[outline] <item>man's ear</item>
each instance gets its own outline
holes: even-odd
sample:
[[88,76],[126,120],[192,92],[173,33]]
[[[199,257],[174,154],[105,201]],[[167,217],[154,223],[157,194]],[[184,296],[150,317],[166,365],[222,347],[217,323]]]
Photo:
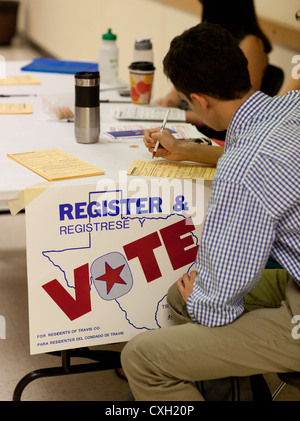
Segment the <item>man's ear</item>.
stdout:
[[203,110],[206,110],[208,108],[209,104],[207,97],[204,95],[196,93],[191,93],[190,96],[191,100],[195,103],[200,105]]

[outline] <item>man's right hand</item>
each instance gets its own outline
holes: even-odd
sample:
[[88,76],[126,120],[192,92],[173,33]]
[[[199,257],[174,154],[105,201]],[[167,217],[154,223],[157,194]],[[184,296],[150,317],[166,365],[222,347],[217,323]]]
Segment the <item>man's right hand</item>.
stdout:
[[145,131],[144,136],[144,144],[152,154],[157,141],[159,141],[159,145],[160,144],[155,156],[165,158],[172,161],[180,161],[182,158],[179,153],[180,151],[180,145],[181,141],[177,139],[166,129],[161,132],[159,127],[151,129]]

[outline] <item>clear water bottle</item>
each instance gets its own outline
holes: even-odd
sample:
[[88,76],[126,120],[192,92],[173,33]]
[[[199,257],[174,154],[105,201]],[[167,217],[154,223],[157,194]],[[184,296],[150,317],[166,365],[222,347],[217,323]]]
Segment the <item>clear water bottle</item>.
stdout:
[[134,50],[133,57],[133,62],[152,62],[153,64],[153,50],[151,40],[151,38],[144,37],[140,37],[135,40]]
[[107,33],[102,35],[102,42],[100,47],[99,62],[99,69],[101,77],[101,83],[113,85],[117,83],[118,73],[118,60],[119,52],[116,43],[117,35],[113,34],[111,29],[109,28]]

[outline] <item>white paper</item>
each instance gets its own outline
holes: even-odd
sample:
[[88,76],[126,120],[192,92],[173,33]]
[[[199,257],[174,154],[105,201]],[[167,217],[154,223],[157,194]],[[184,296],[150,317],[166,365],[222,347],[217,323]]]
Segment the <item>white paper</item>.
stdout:
[[[108,123],[107,124],[103,123],[101,126],[101,131],[104,136],[108,139],[115,142],[127,140],[131,141],[135,139],[141,140],[144,136],[132,138],[131,137],[115,139],[108,135],[107,132],[119,131],[132,130],[144,130],[157,127],[158,129],[160,125],[154,122],[150,123],[133,123],[118,123],[114,124]],[[206,137],[200,133],[194,125],[186,123],[171,123],[166,125],[166,128],[173,130],[177,132],[172,135],[178,139],[193,139],[195,138]]]
[[[125,105],[119,106],[115,109],[113,117],[119,120],[141,120],[148,121],[146,120],[157,121],[163,121],[166,111],[165,107],[156,106],[148,105],[150,106],[144,105],[127,104]],[[185,122],[185,111],[177,108],[170,108],[170,112],[169,114],[168,121],[180,121]]]

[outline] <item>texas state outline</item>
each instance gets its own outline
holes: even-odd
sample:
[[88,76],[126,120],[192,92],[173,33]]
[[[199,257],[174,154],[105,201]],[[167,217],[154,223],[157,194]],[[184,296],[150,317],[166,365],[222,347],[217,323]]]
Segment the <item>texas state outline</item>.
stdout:
[[[86,245],[58,250],[50,250],[42,251],[42,255],[55,267],[59,269],[63,276],[64,282],[68,288],[74,289],[74,268],[78,267],[88,262],[90,269],[93,262],[98,258],[108,253],[105,253],[99,256],[99,252],[92,247],[92,237],[93,233],[87,233]],[[143,316],[139,313],[136,317],[135,312],[130,312],[130,305],[127,305],[127,299],[126,295],[135,290],[134,286],[126,294],[111,300],[122,313],[129,325],[135,329],[142,330],[148,330],[161,327],[160,315],[162,310],[162,307],[166,305],[166,294],[161,295],[156,297],[153,305],[152,312],[151,326],[148,321],[142,321]],[[173,213],[165,216],[121,216],[122,219],[127,219],[131,221],[137,221],[142,226],[149,221],[158,220],[165,220],[171,218],[186,218],[183,214]],[[90,273],[90,289],[96,289]],[[195,239],[195,244],[198,244],[199,239],[192,231],[191,233]],[[103,192],[92,192],[94,194],[99,194]],[[70,269],[65,268],[65,262]],[[191,264],[187,271],[194,265]],[[121,252],[112,250],[111,252]],[[91,191],[88,195],[91,197]],[[133,285],[135,283],[133,278]],[[128,264],[130,268],[130,262]],[[127,261],[126,256],[124,256]]]

